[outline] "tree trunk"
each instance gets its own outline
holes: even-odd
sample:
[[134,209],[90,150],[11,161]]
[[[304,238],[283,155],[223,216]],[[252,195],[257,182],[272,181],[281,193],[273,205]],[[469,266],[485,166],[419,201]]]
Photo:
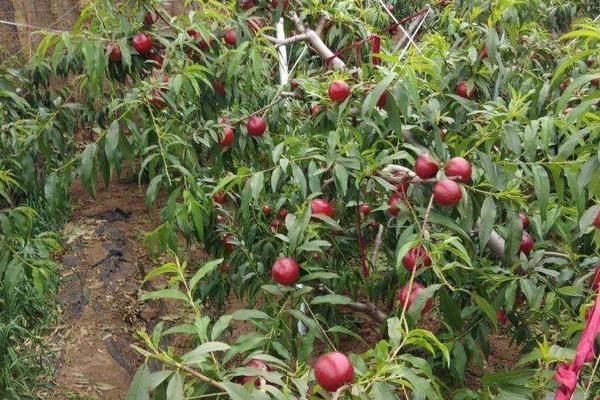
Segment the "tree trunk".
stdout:
[[[0,50],[0,62],[6,59],[9,55],[17,53],[20,49],[18,30],[16,26],[13,26],[4,24],[0,24]],[[15,11],[12,0],[0,0],[0,19],[13,22],[15,21]]]

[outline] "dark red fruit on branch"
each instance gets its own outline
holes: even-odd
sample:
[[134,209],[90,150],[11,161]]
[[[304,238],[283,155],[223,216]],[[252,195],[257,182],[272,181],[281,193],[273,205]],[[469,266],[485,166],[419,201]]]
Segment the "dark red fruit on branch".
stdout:
[[360,205],[359,206],[359,212],[365,215],[370,213],[370,208],[368,204],[362,204]]
[[386,104],[387,100],[388,93],[386,92],[384,92],[379,98],[377,103],[377,107],[380,108],[384,108]]
[[158,90],[154,90],[152,99],[150,100],[150,104],[160,110],[166,108],[167,104],[162,96],[162,93]]
[[224,40],[228,45],[232,46],[236,46],[237,44],[237,38],[235,29],[229,29],[224,35]]
[[220,190],[213,194],[212,198],[215,203],[220,204],[226,204],[227,202],[227,196],[224,191]]
[[523,212],[519,212],[518,216],[521,221],[523,229],[526,229],[529,225],[529,219],[527,215]]
[[334,211],[331,205],[328,201],[321,199],[313,199],[311,202],[311,211],[313,215],[324,215],[328,217],[333,217],[334,213]]
[[120,63],[122,59],[122,53],[120,48],[117,44],[111,43],[107,45],[107,53],[110,61],[114,63]]
[[153,45],[153,41],[151,37],[147,34],[142,32],[135,35],[132,41],[133,46],[136,51],[140,54],[147,54],[152,49]]
[[462,157],[454,157],[447,162],[445,169],[445,175],[450,178],[454,177],[458,177],[460,182],[464,183],[468,183],[470,181],[472,172],[471,164],[467,160]]
[[255,2],[252,0],[241,0],[240,3],[240,7],[245,10],[247,10],[255,6]]
[[299,276],[299,267],[296,261],[293,258],[285,257],[277,260],[274,264],[272,268],[272,278],[278,283],[284,285],[290,286],[294,284],[297,280]]
[[565,91],[567,87],[571,84],[572,80],[571,78],[568,78],[562,82],[560,86],[561,90]]
[[347,356],[339,352],[331,352],[323,355],[318,358],[314,366],[314,372],[317,383],[323,388],[330,392],[335,392],[341,387],[352,382],[354,375],[353,367]]
[[[260,360],[253,359],[247,363],[244,367],[258,369],[264,371],[268,371],[270,370],[266,363]],[[238,378],[238,380],[241,385],[245,385],[247,383],[254,382],[255,386],[260,386],[260,379],[255,376],[243,376]]]
[[589,56],[586,60],[585,62],[588,67],[590,67],[594,65],[595,61],[595,59],[591,56]]
[[223,272],[229,272],[231,270],[232,266],[229,262],[225,261],[223,261],[220,266],[220,270]]
[[269,215],[272,211],[272,207],[271,206],[267,204],[262,207],[262,211],[265,215]]
[[348,84],[344,81],[340,80],[334,80],[330,85],[328,91],[329,98],[334,102],[341,102],[345,100],[350,94],[350,88]]
[[[409,283],[402,287],[398,294],[398,298],[400,302],[400,307],[404,307],[405,303],[408,311],[412,305],[421,292],[425,287],[418,282],[413,282],[412,287],[409,294]],[[429,312],[433,305],[433,299],[429,298],[425,303],[422,309],[421,314],[423,315]]]
[[233,142],[234,136],[234,129],[231,127],[226,127],[223,132],[223,136],[219,144],[223,146],[229,146]]
[[443,7],[445,7],[451,4],[452,2],[452,0],[442,0],[439,4]]
[[266,130],[267,126],[265,121],[261,117],[254,115],[252,115],[248,120],[247,125],[247,129],[249,134],[253,136],[259,136],[263,135]]
[[532,250],[534,243],[533,239],[531,237],[527,232],[523,232],[520,244],[519,251],[525,254],[527,254]]
[[592,225],[599,229],[600,229],[600,209],[597,214],[592,223]]
[[431,266],[432,261],[428,253],[425,248],[421,245],[419,245],[410,249],[406,255],[402,259],[402,263],[405,268],[409,271],[420,268],[424,266]]
[[401,194],[397,193],[393,193],[388,199],[388,203],[387,201],[388,207],[389,205],[388,211],[392,216],[396,216],[400,213],[400,208],[398,207],[398,203],[402,202],[404,198]]
[[314,118],[315,117],[321,112],[321,108],[320,105],[316,104],[313,104],[311,108],[311,114]]
[[150,12],[147,12],[144,17],[144,24],[149,27],[150,26],[151,26],[155,23],[155,19],[154,15]]
[[148,55],[148,60],[155,62],[158,68],[162,68],[164,60],[164,57],[159,53],[154,51],[150,51]]
[[300,85],[298,81],[296,79],[292,79],[290,83],[290,86],[292,90],[293,90],[297,89]]
[[[279,4],[279,1],[277,0],[272,0],[271,4],[273,8],[277,8]],[[284,0],[283,3],[283,7],[285,10],[288,6],[289,0]]]
[[487,58],[488,56],[488,51],[487,47],[483,47],[480,52],[480,58],[483,59]]
[[251,30],[254,33],[256,33],[267,25],[267,21],[263,18],[255,17],[251,17],[253,18],[249,18],[246,22],[246,25],[250,31]]
[[437,182],[434,186],[433,191],[434,201],[438,204],[444,206],[455,206],[459,202],[462,197],[462,192],[460,186],[454,181],[448,179],[444,179]]
[[285,218],[288,214],[289,213],[287,209],[284,208],[280,209],[280,210],[278,214],[279,218]]
[[456,86],[455,91],[456,95],[460,96],[464,98],[469,99],[473,97],[476,94],[477,90],[475,86],[473,86],[469,92],[468,87],[468,83],[465,79]]
[[191,29],[187,31],[188,35],[193,38],[197,45],[199,49],[203,50],[207,50],[210,46],[211,40],[210,38],[206,39],[205,39],[201,33],[195,30]]
[[433,178],[437,173],[439,169],[439,165],[431,159],[427,153],[423,153],[416,158],[415,165],[415,173],[422,179],[426,179]]
[[595,78],[590,81],[593,86],[600,87],[600,78]]
[[405,180],[401,182],[396,184],[397,191],[399,195],[403,197],[403,198],[406,197],[410,182],[407,180]]
[[232,236],[230,234],[226,233],[224,234],[223,235],[223,241],[225,248],[229,253],[233,252],[234,248],[233,243],[232,245],[231,240]]
[[497,318],[500,323],[504,326],[508,325],[509,321],[509,319],[508,319],[505,311],[504,308],[501,308],[497,311],[496,316]]
[[281,223],[281,220],[277,218],[271,223],[270,228],[273,233],[277,232]]
[[224,97],[226,94],[225,87],[222,81],[218,80],[213,81],[213,84],[212,84],[215,91],[216,92],[222,96]]

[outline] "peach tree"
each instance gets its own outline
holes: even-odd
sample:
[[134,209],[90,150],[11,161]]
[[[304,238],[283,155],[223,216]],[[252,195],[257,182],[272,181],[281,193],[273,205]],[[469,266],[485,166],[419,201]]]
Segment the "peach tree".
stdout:
[[[108,1],[89,2],[71,33],[46,35],[28,72],[39,87],[56,77],[69,77],[69,95],[79,97],[83,140],[74,136],[63,138],[72,151],[58,171],[75,170],[92,195],[112,178],[133,177],[145,185],[147,206],[162,208],[162,223],[146,235],[150,248],[157,253],[172,251],[174,260],[150,272],[146,279],[167,275],[166,285],[143,299],[176,299],[190,309],[185,320],[142,334],[146,345],[137,349],[149,359],[163,362],[159,371],[142,365],[132,384],[129,398],[268,398],[287,399],[322,398],[431,399],[544,398],[557,388],[552,376],[558,362],[571,360],[598,278],[600,166],[599,158],[599,25],[591,10],[578,2],[441,1],[436,4],[305,0],[185,1],[185,12],[170,16],[160,1],[126,1],[114,5]],[[508,372],[484,373],[491,353],[491,338],[499,335],[517,342],[523,355]],[[200,244],[213,261],[197,266],[185,261],[185,249]],[[600,390],[600,383],[589,369],[579,385],[579,396]],[[186,353],[164,345],[164,338],[183,334],[194,349]],[[234,298],[246,304],[245,309],[223,313]],[[252,328],[243,335],[234,335],[240,325]],[[468,386],[476,378],[481,389]]]

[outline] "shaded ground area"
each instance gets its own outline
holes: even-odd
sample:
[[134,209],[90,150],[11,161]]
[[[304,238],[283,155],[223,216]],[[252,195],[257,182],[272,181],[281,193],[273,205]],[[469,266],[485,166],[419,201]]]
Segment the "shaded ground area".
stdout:
[[136,329],[152,329],[165,308],[160,302],[140,304],[138,300],[143,277],[155,264],[148,257],[142,241],[142,233],[152,228],[157,216],[148,214],[144,206],[143,192],[134,184],[112,183],[107,190],[100,189],[96,200],[92,199],[77,181],[72,188],[73,200],[77,202],[71,221],[65,226],[63,234],[67,242],[59,300],[64,311],[63,322],[51,340],[56,347],[59,356],[56,373],[53,380],[56,390],[49,398],[56,399],[124,399],[132,376],[142,360],[130,349],[130,345],[137,342]]

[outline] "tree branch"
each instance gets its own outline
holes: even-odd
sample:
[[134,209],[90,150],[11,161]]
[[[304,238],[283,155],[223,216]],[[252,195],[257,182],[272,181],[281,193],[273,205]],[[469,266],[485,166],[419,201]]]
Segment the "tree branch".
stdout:
[[300,19],[296,12],[292,12],[290,15],[291,20],[293,21],[299,34],[306,36],[306,40],[308,40],[314,49],[319,55],[322,58],[328,62],[331,62],[336,68],[341,70],[346,69],[346,64],[332,52],[322,40],[319,34],[315,31],[305,26]]
[[[376,321],[380,323],[384,322],[387,318],[387,314],[382,311],[374,304],[369,302],[365,303],[356,302],[351,304],[344,304],[343,307],[365,314],[369,316]],[[331,295],[336,293],[323,284],[321,284],[316,289],[320,291]]]

